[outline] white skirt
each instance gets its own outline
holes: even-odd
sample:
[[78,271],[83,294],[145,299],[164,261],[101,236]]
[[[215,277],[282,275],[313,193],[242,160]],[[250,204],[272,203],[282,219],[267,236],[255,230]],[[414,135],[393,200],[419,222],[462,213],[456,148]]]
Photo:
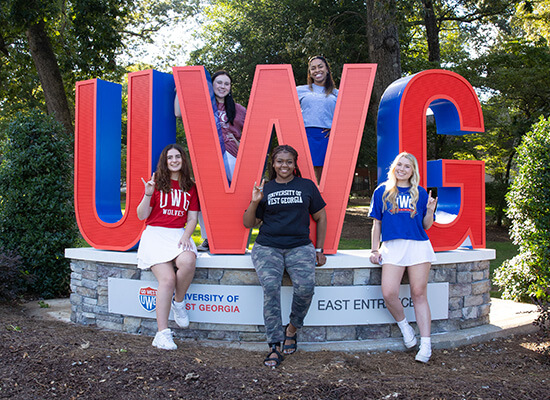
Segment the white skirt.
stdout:
[[[142,234],[137,254],[138,264],[138,268],[143,269],[147,269],[156,264],[168,262],[173,260],[183,253],[183,249],[177,245],[184,232],[184,228],[168,228],[148,225]],[[197,257],[198,253],[194,241],[191,239],[192,250]]]
[[390,264],[400,266],[410,266],[427,262],[432,263],[436,261],[435,253],[429,240],[423,241],[400,239],[395,239],[393,240],[383,242],[380,251],[382,258],[381,264]]

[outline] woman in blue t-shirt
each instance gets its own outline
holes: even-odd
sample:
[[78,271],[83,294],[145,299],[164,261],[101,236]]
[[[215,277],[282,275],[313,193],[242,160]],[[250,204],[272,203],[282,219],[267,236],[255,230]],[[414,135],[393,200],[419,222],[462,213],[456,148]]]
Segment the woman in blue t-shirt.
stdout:
[[326,59],[322,56],[313,56],[308,61],[308,70],[307,85],[302,85],[297,87],[298,96],[303,118],[316,177],[317,181],[320,182],[323,167],[327,150],[334,112],[338,94],[332,75],[330,67]]
[[374,219],[372,231],[372,247],[370,261],[376,264],[382,264],[382,293],[388,309],[397,322],[402,333],[405,346],[412,349],[417,343],[414,330],[409,324],[404,314],[404,310],[399,298],[399,288],[406,267],[407,269],[416,319],[421,337],[420,347],[415,359],[427,363],[431,355],[431,315],[427,297],[427,285],[431,263],[435,261],[436,257],[426,232],[433,224],[437,199],[419,185],[419,170],[416,158],[411,154],[402,151],[394,160],[390,168],[387,181],[378,186],[372,197],[369,215]]
[[[252,260],[264,293],[264,319],[270,352],[264,361],[265,366],[276,367],[282,362],[283,356],[279,350],[283,341],[283,354],[293,354],[297,348],[297,329],[302,327],[314,293],[315,279],[315,265],[324,265],[326,260],[323,250],[327,224],[326,219],[325,204],[315,183],[308,179],[302,178],[297,163],[298,154],[290,145],[280,145],[273,150],[269,167],[269,182],[262,181],[260,186],[254,185],[251,202],[244,214],[243,223],[247,229],[262,223],[251,254]],[[282,323],[280,293],[283,274],[286,268],[293,284],[293,297],[289,324],[283,329]],[[315,248],[309,237],[310,214],[317,224]]]

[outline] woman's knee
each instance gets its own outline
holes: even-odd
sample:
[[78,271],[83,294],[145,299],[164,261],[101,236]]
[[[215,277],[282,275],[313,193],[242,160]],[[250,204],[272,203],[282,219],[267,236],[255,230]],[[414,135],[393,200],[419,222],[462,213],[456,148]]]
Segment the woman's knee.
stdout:
[[176,258],[175,263],[178,270],[184,270],[190,272],[194,272],[196,265],[196,257],[194,253],[190,252],[185,252]]
[[412,288],[411,286],[411,297],[413,300],[414,304],[419,304],[427,302],[427,288]]
[[314,282],[312,283],[308,282],[304,283],[294,283],[293,281],[293,291],[295,296],[298,296],[302,298],[309,298],[313,297],[314,293],[315,286]]
[[262,282],[262,287],[265,295],[268,296],[280,296],[281,284],[275,280],[273,279],[268,279],[263,281]]
[[164,274],[161,276],[157,277],[159,287],[165,288],[169,290],[174,289],[176,285],[176,277],[175,273],[171,275],[169,274]]
[[386,302],[394,300],[399,298],[399,288],[394,287],[393,285],[389,286],[390,285],[386,286],[382,284],[381,288],[383,297]]

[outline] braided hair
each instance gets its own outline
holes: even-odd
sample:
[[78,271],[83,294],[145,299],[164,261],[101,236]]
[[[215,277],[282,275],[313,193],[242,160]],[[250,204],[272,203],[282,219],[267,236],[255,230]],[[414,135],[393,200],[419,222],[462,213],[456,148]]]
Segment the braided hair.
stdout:
[[276,172],[273,166],[273,162],[278,153],[284,152],[288,152],[293,156],[294,160],[295,168],[293,172],[294,176],[302,177],[301,171],[300,171],[297,163],[298,155],[297,151],[292,147],[288,145],[279,145],[273,149],[271,156],[271,161],[269,164],[268,170],[269,180],[272,180],[276,178]]

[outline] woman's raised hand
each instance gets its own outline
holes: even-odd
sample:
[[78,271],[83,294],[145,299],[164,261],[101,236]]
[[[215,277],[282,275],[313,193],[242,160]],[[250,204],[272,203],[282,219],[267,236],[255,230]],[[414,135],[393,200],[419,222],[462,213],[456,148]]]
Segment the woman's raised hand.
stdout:
[[153,173],[151,178],[149,181],[145,181],[142,176],[142,178],[141,179],[144,184],[145,188],[145,195],[150,196],[154,193],[155,185],[155,181],[154,176],[155,178],[155,173]]
[[432,196],[432,192],[430,189],[429,194],[427,206],[428,211],[435,212],[435,210],[437,203],[438,199],[436,196],[435,200]]
[[263,189],[265,181],[265,179],[262,179],[260,186],[257,186],[256,182],[255,181],[254,186],[252,194],[252,201],[255,202],[259,202],[263,197]]

